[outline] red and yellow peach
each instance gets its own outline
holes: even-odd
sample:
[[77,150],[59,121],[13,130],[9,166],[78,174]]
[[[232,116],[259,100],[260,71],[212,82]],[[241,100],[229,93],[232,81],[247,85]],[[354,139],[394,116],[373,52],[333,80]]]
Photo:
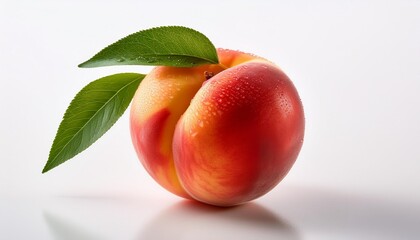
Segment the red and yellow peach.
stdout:
[[176,195],[219,206],[230,206],[240,204],[257,198],[268,192],[280,182],[289,171],[297,157],[302,145],[304,134],[304,116],[302,104],[293,83],[276,65],[264,59],[237,51],[218,49],[219,63],[188,68],[181,68],[160,66],[153,69],[141,83],[134,97],[130,117],[132,140],[140,160],[150,175],[162,186]]

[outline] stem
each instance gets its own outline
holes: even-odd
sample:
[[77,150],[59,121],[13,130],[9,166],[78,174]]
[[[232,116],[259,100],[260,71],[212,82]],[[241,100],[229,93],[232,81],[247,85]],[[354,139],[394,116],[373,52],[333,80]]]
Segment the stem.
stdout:
[[212,72],[205,71],[204,73],[206,80],[208,80],[214,76],[215,74]]

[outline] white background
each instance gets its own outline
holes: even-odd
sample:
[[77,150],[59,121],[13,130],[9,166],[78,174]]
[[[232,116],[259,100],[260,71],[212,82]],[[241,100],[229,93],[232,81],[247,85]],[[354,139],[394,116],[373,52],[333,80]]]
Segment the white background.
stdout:
[[[416,228],[420,220],[420,125],[420,0],[384,1],[268,1],[100,1],[96,0],[80,1],[0,1],[0,7],[0,239],[233,239],[353,239],[419,239],[420,233]],[[41,171],[48,157],[48,152],[65,109],[75,94],[90,81],[109,74],[128,71],[147,73],[150,67],[112,67],[80,70],[77,66],[102,48],[124,36],[139,30],[162,25],[181,25],[196,29],[208,36],[217,47],[236,49],[262,56],[278,64],[295,83],[304,104],[306,117],[306,136],[301,154],[288,176],[273,191],[252,203],[232,209],[218,209],[184,201],[160,188],[147,174],[138,161],[130,140],[127,114],[102,138],[90,148],[73,159],[42,176]]]

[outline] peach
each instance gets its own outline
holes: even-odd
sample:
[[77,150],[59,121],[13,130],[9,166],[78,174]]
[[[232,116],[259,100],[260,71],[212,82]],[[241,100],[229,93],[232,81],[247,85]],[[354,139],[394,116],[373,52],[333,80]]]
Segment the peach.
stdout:
[[266,60],[253,55],[231,50],[218,49],[218,53],[220,64],[186,68],[165,67],[161,66],[154,68],[141,83],[134,97],[130,117],[132,140],[140,160],[151,176],[162,186],[173,193],[182,197],[195,199],[202,202],[219,206],[230,206],[240,204],[257,198],[268,192],[282,180],[294,163],[302,146],[304,133],[304,117],[303,108],[298,94],[292,82],[277,66]]

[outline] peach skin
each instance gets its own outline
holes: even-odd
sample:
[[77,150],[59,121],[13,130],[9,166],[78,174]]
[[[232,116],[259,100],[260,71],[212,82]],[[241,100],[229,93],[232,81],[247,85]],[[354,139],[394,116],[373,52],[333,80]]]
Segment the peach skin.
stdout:
[[157,67],[144,79],[134,97],[130,117],[132,140],[140,160],[151,176],[166,189],[182,197],[195,199],[202,202],[219,206],[230,206],[240,204],[257,198],[268,192],[280,182],[288,172],[297,158],[303,142],[304,132],[304,117],[303,108],[298,94],[292,82],[279,68],[267,60],[248,54],[237,51],[218,49],[218,53],[220,64],[189,68]]

